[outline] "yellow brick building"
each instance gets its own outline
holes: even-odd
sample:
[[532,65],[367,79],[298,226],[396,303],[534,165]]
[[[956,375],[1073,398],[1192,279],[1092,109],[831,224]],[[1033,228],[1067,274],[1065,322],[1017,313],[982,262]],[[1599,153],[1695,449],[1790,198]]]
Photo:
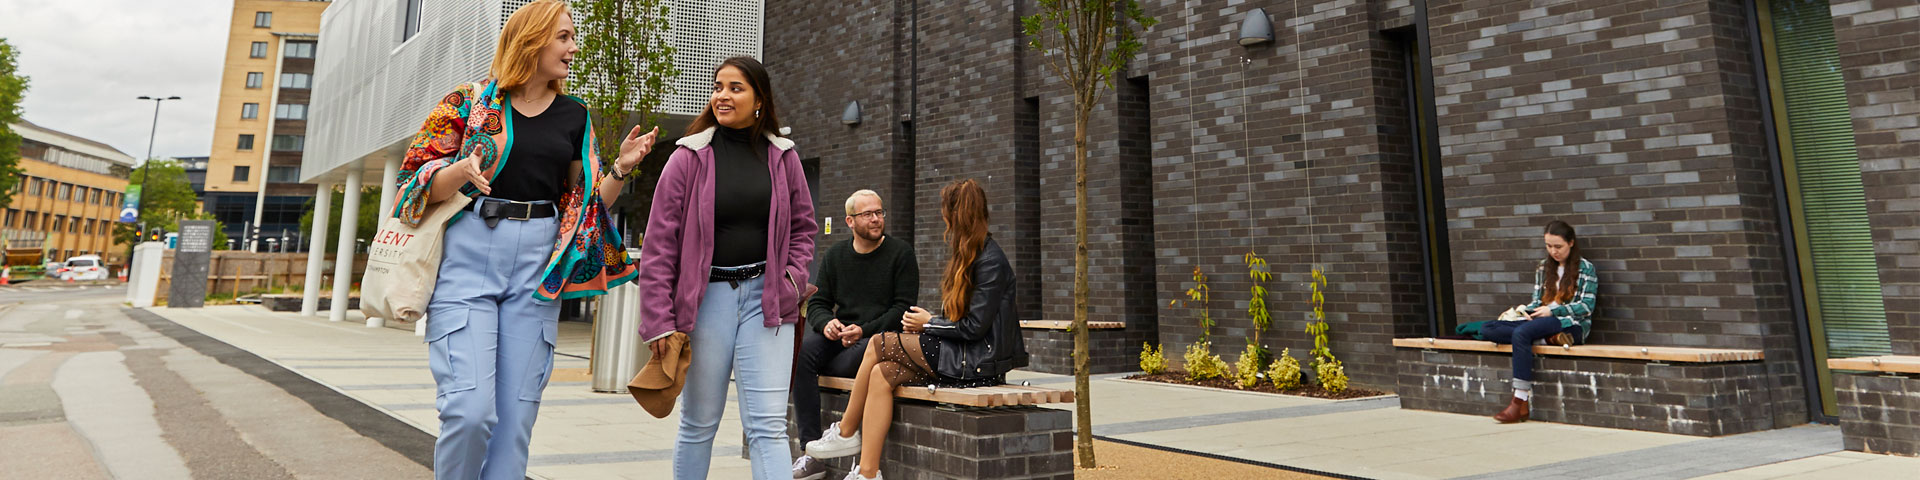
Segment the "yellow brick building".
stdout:
[[[297,182],[305,141],[306,123],[321,16],[331,2],[303,0],[235,0],[233,6],[215,124],[202,199],[204,209],[223,224],[229,237],[241,242],[236,247],[245,249],[248,227],[257,228],[262,238],[277,237],[288,231],[297,232],[299,219],[315,187]],[[263,187],[266,191],[265,199],[258,197]]]
[[5,236],[9,265],[32,264],[44,261],[63,261],[73,255],[99,254],[108,264],[117,264],[124,255],[125,245],[114,243],[111,233],[135,158],[104,144],[23,121],[10,125],[23,139],[19,164],[23,172],[4,215],[0,236]]

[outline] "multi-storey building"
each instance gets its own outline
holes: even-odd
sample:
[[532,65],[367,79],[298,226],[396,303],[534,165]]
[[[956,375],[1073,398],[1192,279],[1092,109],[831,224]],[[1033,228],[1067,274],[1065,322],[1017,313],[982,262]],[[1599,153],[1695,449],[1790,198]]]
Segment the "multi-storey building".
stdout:
[[246,249],[251,231],[260,234],[256,243],[296,233],[314,186],[300,183],[299,172],[304,150],[315,57],[318,50],[321,15],[332,3],[324,0],[236,0],[233,9],[214,136],[205,173],[203,208],[221,222],[230,238],[241,240],[236,245]]
[[124,254],[125,245],[115,243],[111,235],[134,158],[106,144],[21,121],[10,126],[23,138],[19,163],[22,173],[0,222],[10,265],[64,260],[75,255],[99,254],[108,264],[117,263]]

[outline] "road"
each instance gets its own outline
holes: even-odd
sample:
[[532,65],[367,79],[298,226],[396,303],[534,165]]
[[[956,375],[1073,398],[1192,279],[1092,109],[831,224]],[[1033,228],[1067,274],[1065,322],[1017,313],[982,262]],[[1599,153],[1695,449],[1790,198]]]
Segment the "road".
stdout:
[[266,361],[143,311],[123,308],[124,286],[49,286],[0,286],[0,470],[6,478],[152,479],[430,478],[431,437]]

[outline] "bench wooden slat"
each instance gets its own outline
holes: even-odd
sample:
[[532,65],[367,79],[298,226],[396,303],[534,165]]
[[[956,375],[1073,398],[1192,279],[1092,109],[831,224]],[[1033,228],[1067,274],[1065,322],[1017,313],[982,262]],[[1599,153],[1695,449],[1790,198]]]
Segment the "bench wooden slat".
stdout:
[[[1058,390],[1041,387],[1014,385],[993,386],[958,389],[947,388],[931,389],[924,387],[896,387],[895,397],[979,407],[1016,406],[1074,402],[1075,398],[1072,391]],[[820,387],[849,391],[853,389],[854,381],[850,378],[821,376],[819,380]]]
[[[1021,322],[1021,328],[1036,329],[1069,330],[1072,325],[1072,321],[1046,320],[1026,320]],[[1088,321],[1088,328],[1091,330],[1120,329],[1125,329],[1125,322],[1113,321]]]
[[[1764,359],[1764,353],[1759,350],[1699,348],[1685,347],[1648,347],[1617,345],[1582,345],[1567,347],[1552,345],[1533,345],[1535,354],[1551,355],[1696,363],[1755,361]],[[1438,339],[1430,338],[1395,338],[1393,342],[1394,347],[1510,353],[1512,346],[1479,340]]]
[[1906,356],[1889,355],[1885,356],[1878,356],[1828,359],[1827,362],[1830,369],[1839,370],[1850,370],[1871,371],[1895,373],[1920,373],[1920,356]]

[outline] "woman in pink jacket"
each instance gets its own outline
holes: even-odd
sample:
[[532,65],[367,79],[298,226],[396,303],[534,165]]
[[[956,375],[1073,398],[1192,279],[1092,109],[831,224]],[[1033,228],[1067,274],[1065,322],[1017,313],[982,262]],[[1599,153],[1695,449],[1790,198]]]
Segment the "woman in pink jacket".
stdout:
[[676,332],[688,333],[692,357],[679,403],[682,407],[674,460],[675,479],[706,479],[715,435],[724,409],[730,376],[738,383],[740,409],[755,480],[787,479],[792,459],[788,447],[785,416],[802,288],[806,286],[816,230],[810,193],[792,141],[779,135],[780,127],[769,77],[761,63],[747,56],[726,59],[715,71],[711,100],[680,141],[659,179],[643,244],[638,284],[642,294],[642,334],[656,355],[665,355],[662,339]]

